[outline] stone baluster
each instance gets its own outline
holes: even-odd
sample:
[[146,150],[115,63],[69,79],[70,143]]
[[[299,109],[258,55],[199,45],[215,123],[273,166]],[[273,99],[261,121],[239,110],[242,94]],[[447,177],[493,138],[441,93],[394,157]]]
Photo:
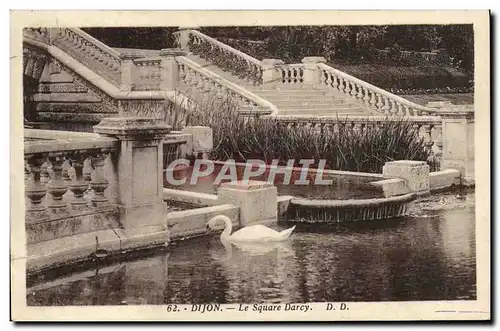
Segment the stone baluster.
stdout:
[[442,126],[440,122],[439,124],[435,124],[433,127],[433,134],[434,146],[433,144],[434,149],[434,153],[437,159],[440,159],[442,155],[443,138],[442,135]]
[[398,111],[397,106],[395,100],[391,99],[389,100],[390,102],[390,108],[389,110],[392,115],[396,115]]
[[50,178],[48,171],[48,164],[49,163],[45,162],[41,165],[40,170],[40,183],[44,185],[49,182]]
[[31,169],[31,180],[27,181],[25,185],[25,194],[29,201],[29,203],[26,209],[27,215],[28,217],[35,212],[39,217],[46,210],[46,206],[42,204],[43,199],[46,195],[46,190],[45,185],[41,184],[40,177],[41,167],[45,160],[45,156],[41,154],[33,154],[25,156],[26,161]]
[[430,154],[432,150],[432,147],[434,143],[431,134],[431,125],[429,124],[426,124],[422,125],[424,133],[423,132],[424,138],[424,144],[426,151]]
[[376,108],[376,102],[377,104],[376,96],[375,92],[371,91],[370,90],[371,95],[370,102],[369,100],[370,106],[370,107],[375,108]]
[[29,166],[26,161],[25,159],[24,168],[24,177],[25,181],[29,180],[30,178],[31,173],[30,172]]
[[353,82],[351,82],[351,93],[350,93],[352,97],[356,98],[358,93],[357,89],[357,85]]
[[91,152],[91,159],[92,165],[94,169],[94,174],[92,179],[90,183],[90,186],[93,191],[93,195],[91,201],[93,207],[98,207],[107,204],[108,200],[104,194],[105,191],[110,183],[104,178],[104,166],[105,160],[110,151],[106,149],[102,149],[100,150],[96,150]]
[[345,84],[344,92],[348,95],[350,94],[351,90],[350,81],[346,80],[344,80]]
[[364,93],[364,88],[361,86],[357,86],[358,92],[356,96],[357,99],[361,101],[364,101],[364,96],[363,91]]
[[71,168],[71,163],[69,159],[67,158],[66,157],[64,163],[63,161],[62,170],[62,178],[66,185],[67,186],[69,185],[71,181],[71,177],[70,176],[69,171]]
[[72,166],[75,172],[75,176],[69,185],[69,189],[73,194],[73,199],[70,203],[74,209],[81,209],[86,206],[87,203],[83,196],[88,187],[88,183],[84,180],[83,175],[83,171],[84,161],[87,157],[87,151],[82,150],[69,153],[69,157],[71,161]]
[[332,79],[332,83],[331,86],[336,90],[340,89],[339,88],[339,80],[337,76],[335,74],[331,73],[328,75],[331,75]]
[[368,107],[370,106],[370,94],[369,90],[364,87],[361,87],[363,91],[363,96],[362,100],[364,104]]
[[386,114],[390,115],[390,111],[391,107],[390,106],[390,102],[388,98],[384,96],[382,99],[383,106],[382,106],[381,110]]
[[91,161],[90,157],[88,157],[84,160],[83,165],[82,172],[83,176],[83,180],[87,183],[87,188],[85,192],[86,193],[88,193],[90,190],[90,182],[92,178],[93,167]]
[[48,193],[51,195],[52,199],[48,206],[52,210],[66,207],[66,204],[63,200],[63,196],[67,191],[67,185],[63,179],[63,166],[64,158],[62,152],[51,152],[48,156],[49,160],[52,165],[53,176],[52,180],[48,183],[47,188]]
[[376,108],[379,110],[381,110],[383,105],[382,98],[382,96],[381,95],[377,93],[376,96],[377,97]]

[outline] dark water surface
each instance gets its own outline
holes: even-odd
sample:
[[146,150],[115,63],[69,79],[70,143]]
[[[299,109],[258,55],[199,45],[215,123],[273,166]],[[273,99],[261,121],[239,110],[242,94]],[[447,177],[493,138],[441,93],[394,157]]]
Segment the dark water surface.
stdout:
[[416,203],[411,217],[346,226],[325,228],[298,228],[287,245],[271,246],[224,247],[216,235],[189,241],[157,255],[97,268],[32,285],[28,288],[27,300],[29,305],[94,305],[188,303],[265,303],[352,301],[474,300],[476,296],[475,221],[474,204],[474,193],[469,193],[463,200],[452,194],[434,196]]

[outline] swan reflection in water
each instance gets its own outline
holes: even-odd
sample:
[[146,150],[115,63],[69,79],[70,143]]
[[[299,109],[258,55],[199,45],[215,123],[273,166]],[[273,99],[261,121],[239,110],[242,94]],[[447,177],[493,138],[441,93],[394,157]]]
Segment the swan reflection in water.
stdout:
[[296,226],[282,231],[277,231],[262,225],[247,226],[237,231],[231,235],[232,224],[230,219],[221,215],[213,218],[206,224],[209,229],[219,228],[217,222],[224,221],[224,231],[211,249],[211,258],[219,267],[228,283],[228,287],[225,294],[228,301],[233,302],[294,302],[298,292],[298,284],[292,274],[298,269],[297,259],[289,237]]
[[295,302],[300,299],[299,285],[295,274],[299,269],[298,260],[293,247],[290,241],[280,242],[257,243],[253,242],[245,243],[236,243],[216,238],[210,248],[210,257],[213,263],[219,271],[221,276],[226,280],[225,299],[229,302],[254,303],[284,303]]

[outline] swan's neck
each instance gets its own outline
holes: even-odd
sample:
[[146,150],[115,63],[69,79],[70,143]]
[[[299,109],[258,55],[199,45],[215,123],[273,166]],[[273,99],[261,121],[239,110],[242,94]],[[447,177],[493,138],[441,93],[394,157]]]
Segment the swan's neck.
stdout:
[[231,234],[232,230],[232,223],[229,218],[224,218],[225,227],[221,235],[221,239],[224,240],[229,238]]

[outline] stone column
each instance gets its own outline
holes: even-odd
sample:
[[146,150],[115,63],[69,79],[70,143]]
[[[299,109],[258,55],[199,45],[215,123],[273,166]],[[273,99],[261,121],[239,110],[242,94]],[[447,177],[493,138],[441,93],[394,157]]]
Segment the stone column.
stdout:
[[133,238],[149,238],[146,242],[151,243],[150,235],[157,235],[160,241],[168,235],[166,215],[166,207],[163,202],[163,137],[170,132],[171,127],[156,119],[151,118],[131,117],[124,117],[104,118],[98,125],[94,126],[94,131],[101,135],[113,137],[119,139],[114,165],[116,178],[111,180],[110,187],[116,194],[116,200],[120,213],[120,223],[125,233],[123,240]]
[[383,167],[383,178],[400,178],[405,180],[410,191],[415,193],[420,196],[430,194],[429,175],[429,166],[423,161],[400,160],[387,162]]
[[213,132],[210,127],[198,126],[186,126],[182,131],[183,134],[187,134],[191,135],[192,139],[190,142],[191,144],[188,148],[187,154],[191,154],[197,157],[201,154],[203,159],[208,159],[208,155],[213,148]]
[[461,176],[461,181],[463,185],[474,185],[475,181],[474,171],[475,142],[474,113],[474,109],[459,108],[458,107],[451,109],[440,109],[438,112],[442,119],[442,154],[441,169],[455,169],[460,170]]
[[474,110],[465,106],[460,106],[454,105],[450,102],[438,102],[429,102],[426,107],[437,108],[437,115],[441,116],[442,122],[441,130],[442,132],[441,170],[450,169],[456,169],[460,171],[462,185],[474,185],[475,181],[474,172],[475,139],[474,122]]
[[280,71],[275,69],[279,65],[281,65],[285,63],[281,60],[275,59],[265,59],[263,60],[262,61],[262,69],[263,71],[262,76],[263,84],[266,85],[276,84],[279,83],[282,77]]
[[121,91],[125,91],[128,92],[132,90],[133,78],[133,69],[134,65],[133,60],[135,57],[127,55],[122,55],[120,56],[121,60],[121,88],[120,86]]
[[185,56],[189,52],[179,49],[170,48],[166,49],[162,49],[160,52],[160,57],[162,57],[161,65],[162,71],[162,80],[160,86],[161,90],[166,91],[174,91],[178,83],[179,78],[178,65],[175,59],[176,56]]
[[304,65],[304,75],[303,77],[304,81],[304,85],[313,86],[319,86],[321,78],[321,73],[318,67],[318,63],[326,63],[326,59],[323,57],[306,57],[301,60]]
[[181,49],[185,51],[189,51],[189,31],[192,30],[199,28],[197,27],[179,27],[179,31],[177,31],[173,33],[175,40],[175,47]]
[[277,188],[272,184],[267,182],[250,180],[248,181],[237,181],[224,183],[219,186],[217,193],[219,203],[236,205],[240,208],[240,225],[244,226],[256,224],[267,224],[275,222],[278,214],[277,207]]

